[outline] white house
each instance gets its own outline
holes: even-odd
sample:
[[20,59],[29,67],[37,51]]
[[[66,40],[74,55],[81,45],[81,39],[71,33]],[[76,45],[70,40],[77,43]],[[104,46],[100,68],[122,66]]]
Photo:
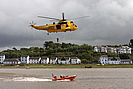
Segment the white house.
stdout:
[[117,53],[117,48],[114,48],[113,53]]
[[132,60],[130,59],[121,59],[121,62],[119,63],[124,64],[132,64]]
[[132,60],[130,59],[120,59],[120,57],[107,57],[107,55],[103,55],[99,58],[98,62],[101,64],[132,64]]
[[47,57],[41,57],[40,63],[43,64],[49,64],[49,58]]
[[131,48],[127,48],[126,50],[126,54],[127,53],[131,54]]
[[0,55],[0,63],[4,63],[3,62],[5,59],[5,55],[1,54]]
[[107,55],[102,55],[98,61],[100,64],[108,64],[108,59]]
[[51,57],[50,60],[50,64],[80,64],[81,62],[81,60],[79,58],[75,57]]
[[118,53],[126,53],[131,54],[131,48],[127,46],[122,46],[122,47],[117,49],[118,51]]
[[50,64],[58,64],[58,62],[57,57],[50,57]]
[[108,57],[108,64],[120,64],[121,60],[120,57]]
[[25,55],[21,56],[20,60],[22,64],[23,63],[29,64],[29,55]]
[[40,64],[41,57],[30,57],[29,60],[29,64]]
[[123,46],[119,48],[112,47],[104,46],[95,46],[94,49],[95,52],[99,52],[112,53],[126,53],[131,54],[131,48],[127,46]]
[[3,64],[20,64],[21,62],[20,63],[19,59],[5,59],[3,62]]
[[110,53],[114,53],[114,48],[110,47],[107,47],[107,52]]
[[95,52],[99,52],[97,45],[96,47],[95,45],[94,50]]
[[70,64],[70,57],[58,57],[58,63],[61,64]]
[[122,46],[123,49],[125,49],[125,52],[131,54],[131,48],[127,46]]
[[117,53],[124,53],[122,48],[117,48]]
[[71,57],[71,64],[80,64],[81,62],[81,60],[77,57]]

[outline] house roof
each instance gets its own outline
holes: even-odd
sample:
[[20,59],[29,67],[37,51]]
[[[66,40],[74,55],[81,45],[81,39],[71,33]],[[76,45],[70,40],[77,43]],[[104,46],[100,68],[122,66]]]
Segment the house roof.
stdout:
[[59,59],[65,58],[63,57],[56,57]]
[[71,59],[80,59],[77,57],[71,57]]
[[68,60],[70,57],[63,57]]
[[28,59],[39,59],[41,57],[31,57]]
[[6,56],[4,54],[0,54],[0,56]]
[[103,55],[100,57],[109,57],[107,55]]
[[47,57],[41,57],[41,59],[47,59]]
[[28,57],[30,55],[23,55],[20,57]]
[[130,59],[121,59],[121,62],[130,62],[132,60]]
[[66,59],[67,60],[71,57],[58,57],[59,60]]
[[9,62],[13,61],[11,62],[17,61],[15,62],[20,62],[19,59],[5,59],[4,62],[8,62],[11,61]]
[[108,57],[108,59],[120,59],[120,57]]
[[50,59],[56,59],[58,57],[50,57]]

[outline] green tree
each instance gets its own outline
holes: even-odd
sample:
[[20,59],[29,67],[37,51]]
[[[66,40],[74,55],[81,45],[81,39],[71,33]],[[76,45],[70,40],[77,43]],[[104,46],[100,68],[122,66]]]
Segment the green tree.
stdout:
[[52,42],[54,41],[48,41],[50,42],[46,42],[45,41],[44,46],[46,49],[50,48],[54,48],[52,49],[57,48],[57,44],[55,43]]
[[17,49],[15,47],[11,48],[15,51],[17,51]]
[[40,52],[40,48],[38,47],[34,47],[34,52]]
[[46,54],[47,56],[52,54],[53,52],[54,54],[54,50],[52,48],[48,48],[50,49],[46,50]]
[[119,57],[122,59],[131,59],[131,56],[129,54],[123,53],[118,55],[120,56]]
[[27,48],[21,48],[20,51],[29,51],[29,49]]
[[119,55],[115,53],[108,53],[108,55],[107,53],[108,57],[118,57]]
[[86,59],[83,59],[82,58],[81,63],[87,63],[90,62]]
[[34,52],[34,47],[31,47],[29,48],[30,52]]

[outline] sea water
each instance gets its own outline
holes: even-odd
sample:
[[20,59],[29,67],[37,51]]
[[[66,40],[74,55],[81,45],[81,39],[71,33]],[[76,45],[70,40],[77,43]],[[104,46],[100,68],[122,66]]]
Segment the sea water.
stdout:
[[[131,68],[90,68],[86,69],[82,68],[78,69],[74,68],[75,69],[0,69],[0,89],[133,89],[133,69]],[[52,73],[57,76],[60,76],[61,74],[68,75],[77,75],[77,77],[72,81],[52,81]]]

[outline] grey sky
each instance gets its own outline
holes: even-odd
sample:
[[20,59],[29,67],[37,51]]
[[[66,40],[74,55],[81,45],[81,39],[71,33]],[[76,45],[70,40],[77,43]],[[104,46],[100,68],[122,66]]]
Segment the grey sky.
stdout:
[[[59,42],[61,43],[64,42],[68,43],[69,42],[77,44],[84,44],[84,43],[92,45],[117,44],[128,44],[129,40],[133,38],[133,2],[132,0],[0,0],[0,31],[0,52],[4,49],[15,47],[19,48],[23,47],[27,47],[36,46],[43,47],[43,43],[46,41],[52,41],[56,42],[56,37],[60,38]],[[46,31],[38,31],[34,29],[30,29],[29,24],[32,20],[33,21],[40,25],[41,24],[53,24],[50,20],[38,18],[37,16],[40,15],[54,17],[61,18],[62,12],[66,13],[65,14],[65,18],[69,19],[88,15],[91,17],[82,19],[74,20],[74,23],[78,25],[79,29],[73,32],[59,33],[53,33],[48,36]]]

